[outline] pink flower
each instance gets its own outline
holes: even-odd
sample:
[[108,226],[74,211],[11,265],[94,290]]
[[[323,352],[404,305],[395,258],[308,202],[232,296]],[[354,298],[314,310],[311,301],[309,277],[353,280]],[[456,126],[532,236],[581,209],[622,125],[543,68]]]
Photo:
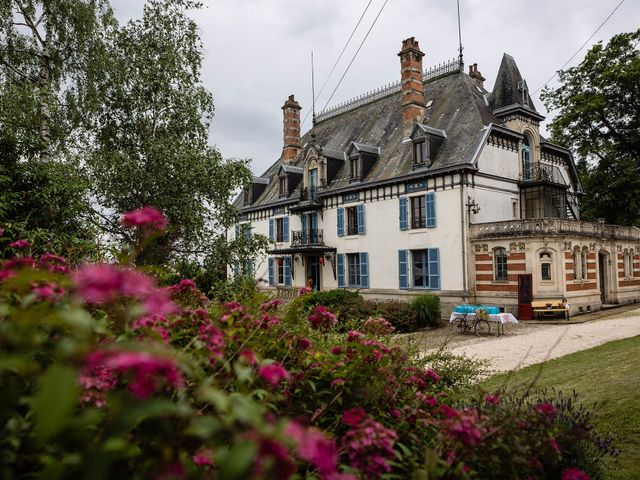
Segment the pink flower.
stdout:
[[467,447],[471,447],[479,444],[482,440],[483,434],[479,425],[481,420],[475,411],[469,410],[458,411],[454,410],[455,414],[447,417],[442,423],[441,430],[444,434],[462,443]]
[[55,263],[62,264],[66,263],[66,259],[62,257],[51,253],[46,253],[40,256],[40,262],[43,263]]
[[569,467],[569,468],[564,469],[562,473],[561,480],[590,480],[590,476],[583,471],[576,468]]
[[106,303],[121,295],[141,296],[149,293],[155,287],[151,279],[140,273],[129,270],[125,270],[113,265],[107,264],[96,264],[84,267],[75,273],[74,280],[77,286],[77,291],[88,303],[99,304]]
[[144,300],[143,304],[147,315],[157,315],[162,316],[172,314],[178,311],[177,307],[171,300],[169,292],[165,289],[155,289],[148,294]]
[[338,462],[338,458],[336,448],[333,441],[325,437],[323,433],[314,428],[305,428],[294,422],[290,422],[286,428],[285,432],[296,442],[297,452],[300,458],[310,463],[315,466],[321,478],[326,478],[336,473]]
[[194,454],[192,458],[195,464],[202,467],[207,467],[214,466],[213,453],[211,449],[206,448],[201,450],[195,454]]
[[[252,478],[274,478],[286,480],[295,472],[296,468],[286,448],[278,442],[272,439],[265,438],[260,441],[260,446],[258,450],[254,475]],[[265,465],[269,465],[269,471],[264,471]]]
[[120,222],[127,227],[141,227],[148,230],[162,230],[167,226],[168,222],[165,216],[155,208],[147,206],[143,208],[125,213]]
[[[146,399],[157,391],[162,382],[177,389],[184,388],[184,381],[181,373],[173,359],[156,357],[146,352],[141,352],[121,350],[104,350],[92,352],[87,358],[84,369],[89,372],[104,369],[112,374],[126,374],[130,379],[128,387],[132,394],[141,399]],[[84,386],[82,374],[80,380],[80,384]],[[92,380],[90,375],[84,381]]]
[[250,349],[249,348],[245,348],[239,353],[240,357],[245,359],[249,365],[255,365],[256,361],[254,352]]
[[370,317],[364,322],[363,327],[363,331],[370,334],[377,335],[385,335],[390,333],[395,329],[388,321],[381,317],[377,318]]
[[342,385],[345,383],[345,379],[341,378],[336,378],[331,381],[331,387],[334,388]]
[[432,381],[437,383],[438,382],[442,379],[441,378],[435,371],[430,368],[428,368],[425,373],[427,378],[431,379]]
[[347,342],[355,342],[359,339],[364,337],[364,334],[360,333],[362,332],[354,331],[350,331],[348,334],[347,338]]
[[549,444],[551,448],[555,453],[560,454],[561,454],[561,449],[555,437],[551,437],[549,440]]
[[5,230],[1,228],[0,229],[0,237],[4,236]]
[[322,330],[326,330],[332,327],[337,324],[337,319],[335,315],[329,311],[326,307],[319,305],[315,309],[313,314],[308,317],[308,319],[311,324],[312,328]]
[[20,249],[26,249],[31,248],[32,244],[26,240],[22,239],[20,239],[9,244],[10,249],[11,248]]
[[48,282],[47,283],[32,286],[31,291],[32,293],[36,294],[36,300],[41,302],[46,301],[50,301],[52,302],[60,300],[63,297],[65,290],[54,283]]
[[394,453],[393,446],[398,437],[397,433],[370,418],[366,419],[350,430],[343,436],[343,443],[348,455],[351,466],[359,470],[365,479],[377,479],[383,474],[392,471],[389,462],[396,458]]
[[212,362],[222,359],[224,356],[225,341],[222,332],[212,324],[207,325],[202,325],[199,327],[198,336],[205,344],[205,346],[212,356],[211,359]]
[[302,338],[298,339],[297,344],[298,349],[302,350],[306,350],[312,347],[312,342],[307,338]]
[[308,287],[302,287],[298,290],[299,296],[302,296],[308,294],[308,293],[312,292],[312,289]]
[[484,398],[485,402],[491,404],[498,405],[500,402],[500,397],[497,395],[487,394]]
[[280,382],[289,378],[290,374],[281,364],[276,362],[260,367],[259,372],[260,377],[266,382],[274,388],[278,386]]
[[259,310],[262,312],[268,312],[277,310],[279,306],[283,304],[284,303],[282,300],[278,299],[273,299],[260,305]]
[[557,413],[556,407],[552,404],[548,402],[542,402],[537,404],[535,408],[538,413],[547,417],[548,419],[553,420]]
[[360,407],[355,407],[344,411],[342,417],[342,422],[351,427],[354,427],[361,423],[367,416],[367,415],[364,409]]

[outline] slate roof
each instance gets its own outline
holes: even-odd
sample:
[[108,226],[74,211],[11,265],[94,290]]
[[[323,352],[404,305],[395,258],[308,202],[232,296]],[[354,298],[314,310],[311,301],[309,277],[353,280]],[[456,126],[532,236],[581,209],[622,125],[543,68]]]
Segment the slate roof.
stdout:
[[[304,153],[312,144],[325,156],[333,159],[344,160],[346,151],[352,142],[380,149],[380,156],[360,185],[394,179],[414,173],[412,162],[411,142],[403,141],[401,91],[362,105],[355,109],[319,122],[301,138],[303,149],[292,164],[297,167],[303,167]],[[424,126],[446,132],[446,138],[428,170],[424,171],[425,175],[432,171],[439,171],[472,164],[474,156],[489,123],[499,123],[488,105],[486,91],[478,88],[473,80],[466,73],[458,72],[426,82],[424,86],[426,110],[425,116],[420,123]],[[258,199],[246,210],[265,205],[275,205],[292,202],[299,195],[295,192],[287,199],[280,198],[277,181],[272,181]],[[348,162],[344,162],[324,192],[356,187],[349,181]],[[275,177],[283,160],[282,155],[261,177]],[[240,208],[242,204],[241,196],[233,203]]]
[[517,108],[521,108],[527,111],[535,113],[540,117],[527,88],[523,98],[523,91],[522,89],[524,80],[513,57],[504,53],[498,72],[494,86],[489,98],[490,107],[494,113],[507,112]]

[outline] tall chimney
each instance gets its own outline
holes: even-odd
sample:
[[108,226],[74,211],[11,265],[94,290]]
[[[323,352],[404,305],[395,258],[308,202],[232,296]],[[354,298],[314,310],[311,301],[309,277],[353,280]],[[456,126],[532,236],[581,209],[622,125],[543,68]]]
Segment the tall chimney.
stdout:
[[283,158],[286,163],[289,163],[293,161],[297,155],[301,147],[300,124],[300,112],[301,108],[298,102],[295,100],[294,95],[290,95],[282,107],[284,114],[283,124],[284,136]]
[[402,98],[403,122],[403,138],[409,137],[413,128],[420,120],[424,115],[425,109],[422,60],[424,54],[419,48],[418,42],[412,37],[402,41],[402,49],[398,54],[401,61],[401,76]]
[[482,75],[478,70],[477,62],[472,65],[469,65],[469,75],[474,81],[479,88],[484,88],[484,83],[485,79]]

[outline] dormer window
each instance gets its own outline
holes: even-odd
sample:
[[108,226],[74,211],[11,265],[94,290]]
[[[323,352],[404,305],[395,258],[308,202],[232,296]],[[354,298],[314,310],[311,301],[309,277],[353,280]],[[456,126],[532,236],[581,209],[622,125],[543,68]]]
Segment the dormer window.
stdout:
[[359,179],[360,175],[359,160],[358,156],[350,159],[350,178],[351,180],[355,180]]
[[244,206],[247,206],[251,205],[251,191],[250,187],[248,187],[243,190],[243,202]]
[[280,177],[279,178],[279,197],[283,197],[287,196],[287,178],[286,176],[282,176]]
[[413,143],[413,163],[414,167],[422,166],[426,165],[428,156],[428,142],[423,139]]

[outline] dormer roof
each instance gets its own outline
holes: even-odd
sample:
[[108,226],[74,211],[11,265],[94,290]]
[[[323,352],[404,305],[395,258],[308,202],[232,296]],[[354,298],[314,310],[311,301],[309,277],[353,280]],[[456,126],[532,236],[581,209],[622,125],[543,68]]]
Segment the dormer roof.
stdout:
[[351,142],[346,152],[346,154],[349,158],[354,152],[359,153],[363,152],[379,156],[380,154],[380,149],[379,147],[363,143]]
[[419,123],[414,127],[414,128],[411,134],[411,138],[414,138],[418,132],[418,134],[422,133],[424,135],[430,135],[440,137],[443,139],[447,139],[447,135],[444,130],[435,128]]
[[538,113],[529,92],[528,87],[520,72],[514,59],[511,55],[504,53],[489,100],[489,105],[495,115],[499,116],[507,114],[517,110],[521,110],[540,120],[545,118]]

